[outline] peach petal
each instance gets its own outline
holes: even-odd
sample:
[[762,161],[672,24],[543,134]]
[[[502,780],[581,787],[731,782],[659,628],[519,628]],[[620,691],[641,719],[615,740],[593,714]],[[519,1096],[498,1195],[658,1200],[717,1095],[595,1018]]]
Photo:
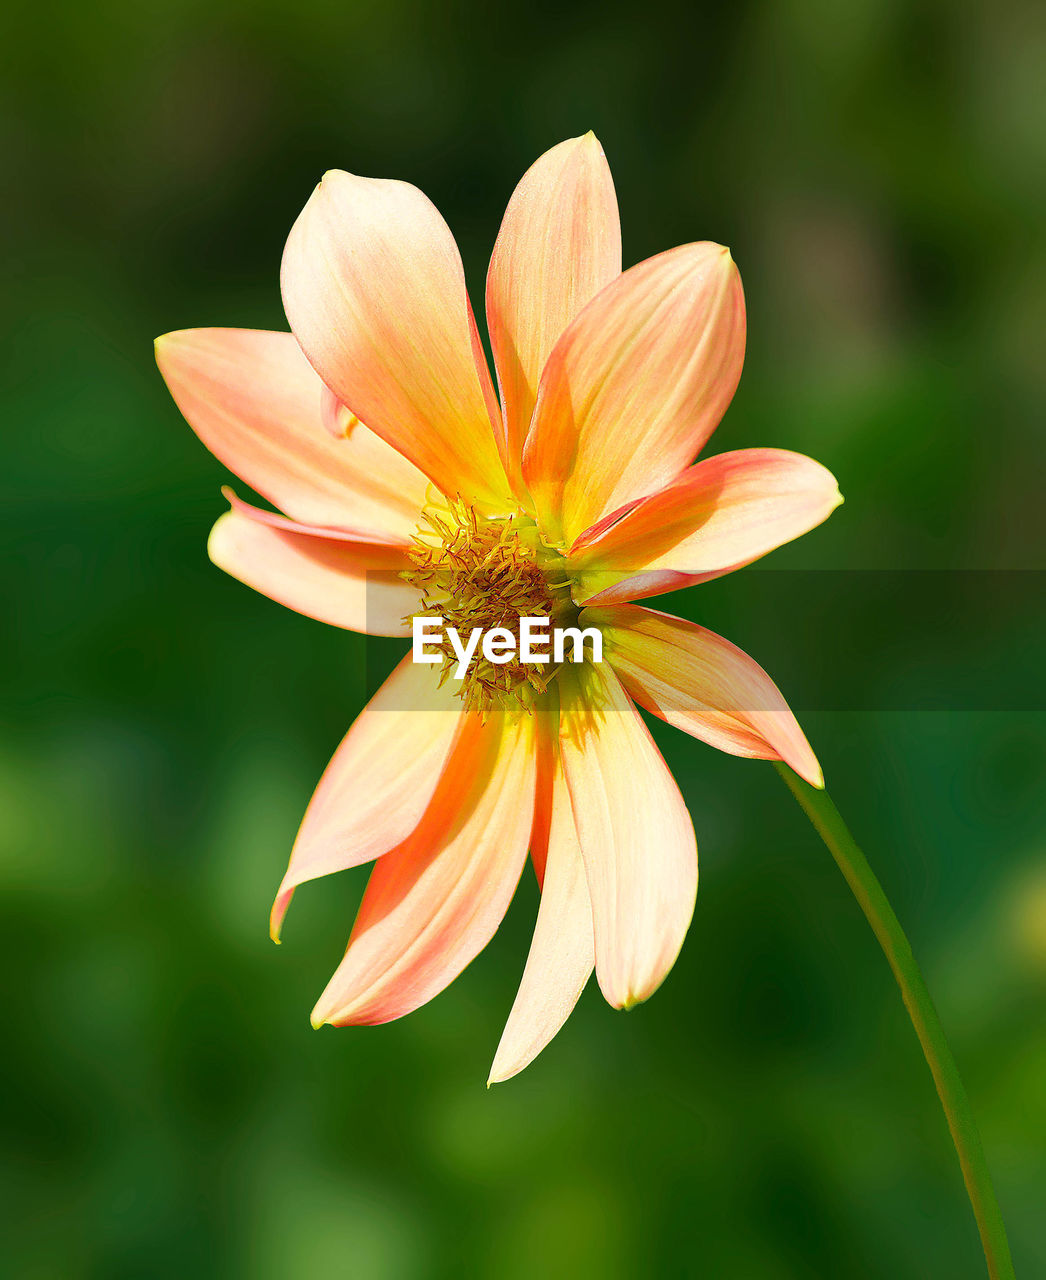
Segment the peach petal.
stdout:
[[306,354],[339,401],[425,473],[444,493],[502,508],[510,492],[499,452],[496,401],[469,304],[460,256],[448,227],[430,201],[410,184],[330,171],[316,189],[289,235],[282,267],[283,300],[293,330]]
[[533,813],[535,766],[533,723],[526,716],[513,722],[496,714],[477,732],[462,737],[444,774],[428,812],[410,838],[375,864],[344,958],[313,1010],[313,1024],[357,1025],[382,1023],[409,1013],[441,992],[486,945],[503,919],[524,865]]
[[570,550],[571,565],[579,574],[576,600],[610,603],[639,598],[713,578],[747,564],[822,523],[842,501],[835,478],[826,468],[808,457],[788,451],[766,448],[741,450],[714,456],[697,463],[666,487],[584,532]]
[[562,766],[569,790],[593,913],[596,973],[602,993],[612,1006],[626,1009],[648,998],[662,982],[678,955],[693,912],[697,886],[697,852],[692,823],[678,788],[642,719],[607,662],[581,669],[565,667],[559,681],[563,689],[563,713],[560,736]]
[[375,635],[410,635],[410,629],[403,619],[418,609],[418,592],[400,579],[398,571],[407,564],[402,548],[348,539],[352,535],[298,524],[283,517],[253,507],[230,495],[234,507],[215,522],[208,541],[208,553],[213,563],[244,584],[299,613],[331,625]]
[[290,333],[229,329],[192,329],[167,334],[156,340],[156,362],[181,412],[208,449],[238,477],[287,514],[303,523],[352,529],[362,536],[402,544],[408,543],[425,504],[428,481],[412,464],[361,425],[349,440],[333,441],[324,425],[324,405],[330,394]]
[[313,795],[296,838],[289,864],[274,903],[270,924],[272,937],[278,942],[282,922],[295,889],[302,883],[370,861],[401,845],[416,828],[428,810],[455,743],[460,740],[466,728],[464,705],[446,685],[440,689],[434,667],[413,663],[409,655],[402,660],[354,722],[332,758]]
[[504,1081],[519,1073],[544,1049],[568,1019],[592,973],[595,961],[591,904],[568,791],[561,766],[556,761],[547,843],[533,860],[543,868],[542,890],[535,930],[522,980],[496,1053],[487,1084]]
[[523,475],[533,497],[540,522],[552,538],[569,546],[587,528],[631,501],[659,489],[678,475],[708,439],[729,404],[739,379],[744,354],[745,314],[740,278],[727,250],[716,244],[700,243],[681,246],[636,265],[607,286],[583,309],[558,341],[542,373],[533,421],[524,449]]
[[558,704],[551,700],[543,704],[539,704],[535,716],[536,775],[534,816],[530,838],[530,854],[539,889],[543,884],[550,829],[552,820],[556,776],[558,769]]
[[688,621],[632,604],[589,608],[582,612],[583,625],[598,625],[603,631],[607,657],[629,693],[645,708],[679,728],[721,750],[743,757],[783,760],[812,785],[823,788],[823,774],[802,731],[774,682],[752,658],[721,636]]
[[503,405],[510,473],[518,480],[522,448],[530,423],[541,373],[557,340],[586,303],[621,273],[621,235],[616,196],[610,171],[600,144],[592,133],[560,143],[540,157],[524,175],[509,201],[489,265],[486,292],[487,319]]

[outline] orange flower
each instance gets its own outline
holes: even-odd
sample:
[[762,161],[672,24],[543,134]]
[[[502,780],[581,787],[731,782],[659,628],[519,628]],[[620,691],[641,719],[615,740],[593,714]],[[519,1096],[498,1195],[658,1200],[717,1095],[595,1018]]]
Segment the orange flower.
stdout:
[[271,915],[275,939],[296,886],[339,869],[376,861],[344,958],[315,1007],[314,1024],[376,1024],[407,1014],[439,993],[485,947],[507,910],[529,850],[542,890],[533,944],[490,1077],[502,1081],[528,1064],[564,1023],[593,969],[607,1001],[620,1008],[648,998],[672,966],[692,916],[697,884],[696,840],[684,802],[634,703],[733,755],[783,760],[817,786],[822,776],[810,747],[775,685],[753,660],[716,634],[633,601],[732,571],[822,522],[841,500],[833,476],[811,459],[775,449],[740,450],[693,463],[730,402],[742,369],[746,323],[740,278],[727,250],[710,242],[682,245],[621,273],[619,221],[611,173],[593,134],[556,145],[527,172],[510,200],[487,273],[486,308],[500,396],[489,375],[453,237],[434,206],[412,185],[330,172],[315,191],[288,238],[281,281],[292,333],[210,329],[171,333],[157,341],[157,362],[182,413],[214,454],[285,516],[235,499],[213,529],[208,550],[217,566],[279,602],[329,624],[382,635],[410,634],[410,616],[426,613],[519,631],[519,617],[540,616],[602,632],[605,661],[542,667],[476,660],[459,682],[444,668],[403,660],[355,722],[330,763],[307,810]]

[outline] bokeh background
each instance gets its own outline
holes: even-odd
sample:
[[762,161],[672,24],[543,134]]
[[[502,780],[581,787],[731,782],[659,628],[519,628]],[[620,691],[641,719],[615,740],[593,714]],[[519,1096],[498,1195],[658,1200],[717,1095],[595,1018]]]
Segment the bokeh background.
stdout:
[[615,168],[628,263],[690,238],[730,243],[746,283],[751,328],[747,369],[717,446],[777,445],[811,453],[837,473],[848,502],[819,530],[751,571],[681,595],[671,605],[727,633],[779,679],[821,756],[832,792],[880,874],[924,964],[977,1112],[1022,1278],[1046,1274],[1046,733],[1042,677],[1044,210],[1046,164],[1042,14],[1031,0],[750,0],[704,7],[666,1],[491,6],[423,0],[107,0],[86,4],[14,1],[0,46],[3,429],[0,813],[4,1274],[23,1280],[519,1277],[959,1280],[984,1274],[977,1237],[933,1087],[884,961],[836,869],[769,765],[726,758],[671,731],[655,731],[696,819],[702,868],[698,910],[680,962],[653,1002],[615,1015],[590,987],[565,1031],[523,1077],[487,1092],[485,1076],[521,971],[537,897],[529,872],[496,941],[450,990],[408,1020],[379,1029],[312,1032],[307,1013],[340,955],[363,884],[362,870],[299,891],[279,952],[267,941],[266,915],[311,786],[391,651],[284,612],[211,568],[203,547],[227,476],[181,421],[152,365],[152,336],[191,325],[283,326],[277,275],[285,233],[326,167],[411,179],[434,198],[460,239],[475,298],[511,186],[542,149],[593,127]]

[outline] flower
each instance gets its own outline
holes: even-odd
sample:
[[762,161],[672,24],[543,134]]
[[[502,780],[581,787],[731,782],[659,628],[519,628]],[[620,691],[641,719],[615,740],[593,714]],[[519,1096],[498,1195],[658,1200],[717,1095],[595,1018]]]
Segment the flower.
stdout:
[[295,888],[316,877],[375,861],[345,955],[314,1009],[313,1024],[379,1024],[413,1011],[446,987],[492,938],[511,900],[529,852],[542,889],[533,942],[490,1077],[502,1081],[525,1067],[563,1025],[593,970],[610,1005],[627,1008],[651,995],[674,963],[692,916],[697,884],[696,837],[681,794],[635,705],[733,755],[784,760],[815,786],[823,782],[814,754],[777,688],[754,660],[712,632],[634,601],[738,569],[822,522],[841,500],[833,476],[810,458],[775,449],[746,449],[694,461],[731,401],[743,363],[746,318],[739,274],[726,248],[702,241],[666,251],[622,273],[618,212],[610,170],[592,133],[554,146],[523,177],[508,205],[487,273],[486,310],[499,394],[493,388],[452,234],[432,204],[413,185],[334,172],[325,175],[291,231],[284,254],[281,286],[292,333],[197,328],[159,338],[156,359],[175,401],[208,449],[284,515],[235,498],[212,530],[208,554],[221,569],[286,606],[332,625],[382,635],[409,634],[411,617],[427,612],[514,628],[534,613],[600,629],[607,659],[547,669],[477,661],[461,681],[405,657],[351,727],[311,798],[271,914],[275,940]]

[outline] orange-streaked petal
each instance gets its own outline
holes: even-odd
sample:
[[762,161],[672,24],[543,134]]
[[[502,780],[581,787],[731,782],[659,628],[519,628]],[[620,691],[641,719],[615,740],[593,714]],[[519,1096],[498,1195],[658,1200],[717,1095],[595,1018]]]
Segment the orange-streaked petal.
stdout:
[[535,502],[539,520],[550,536],[569,545],[588,527],[633,500],[661,488],[687,466],[718,424],[736,388],[744,356],[745,314],[740,278],[726,248],[699,242],[670,250],[632,267],[598,294],[569,326],[551,354],[541,379],[533,421],[524,451],[523,474]]
[[619,519],[613,517],[585,532],[571,550],[571,564],[581,573],[575,599],[607,603],[638,598],[713,578],[749,563],[822,523],[842,501],[834,475],[809,457],[785,450],[758,448],[725,453],[700,461],[663,489],[631,506]]
[[197,329],[169,333],[156,340],[157,364],[181,412],[209,450],[247,484],[293,518],[305,523],[351,529],[366,537],[408,544],[426,500],[428,481],[410,462],[361,425],[348,440],[332,440],[324,418],[324,403],[331,395],[290,333],[232,329]]
[[328,1021],[337,1025],[380,1024],[413,1011],[442,991],[489,942],[505,914],[524,866],[533,813],[535,762],[533,722],[525,716],[514,720],[494,714],[478,733],[462,736],[424,820],[402,846],[382,857],[374,867],[344,958],[313,1010],[314,1026]]
[[299,613],[331,625],[375,635],[410,635],[410,627],[402,620],[419,609],[419,592],[400,579],[398,571],[408,564],[401,548],[352,540],[338,531],[305,526],[253,507],[229,495],[234,507],[217,520],[208,539],[208,554],[215,565],[252,588]]
[[596,625],[603,631],[606,655],[629,693],[645,708],[686,732],[726,752],[745,757],[782,760],[814,786],[823,787],[823,774],[806,738],[774,682],[754,660],[726,639],[694,623],[639,606],[625,605],[584,609],[581,625]]
[[653,994],[677,958],[693,912],[697,886],[697,850],[692,823],[677,785],[640,716],[607,662],[582,668],[564,667],[560,677],[563,699],[560,744],[563,769],[569,789],[593,912],[597,979],[604,996],[615,1007],[628,1008]]
[[296,338],[335,396],[374,431],[421,469],[443,492],[503,508],[509,492],[491,414],[499,413],[469,304],[460,254],[448,227],[430,201],[410,184],[332,171],[324,176],[290,233],[282,262],[283,301]]
[[360,714],[332,758],[313,795],[296,838],[289,865],[273,905],[270,925],[273,938],[278,941],[282,921],[297,885],[370,861],[402,844],[426,815],[455,742],[461,737],[466,721],[464,705],[447,684],[440,688],[435,667],[413,663],[409,655],[402,660]]
[[486,290],[487,319],[503,405],[509,465],[517,479],[522,448],[528,430],[542,370],[556,342],[584,305],[621,273],[621,236],[617,202],[610,170],[598,140],[590,133],[562,142],[540,157],[523,176],[508,204],[490,262]]
[[568,1019],[593,970],[595,960],[591,903],[569,795],[562,770],[556,760],[546,845],[534,858],[543,870],[543,883],[535,930],[524,973],[491,1069],[488,1084],[504,1081],[522,1071],[547,1045]]
[[554,787],[558,764],[559,748],[558,744],[559,714],[558,699],[551,698],[537,705],[535,713],[536,778],[534,816],[529,844],[531,857],[539,889],[543,882],[553,807]]

